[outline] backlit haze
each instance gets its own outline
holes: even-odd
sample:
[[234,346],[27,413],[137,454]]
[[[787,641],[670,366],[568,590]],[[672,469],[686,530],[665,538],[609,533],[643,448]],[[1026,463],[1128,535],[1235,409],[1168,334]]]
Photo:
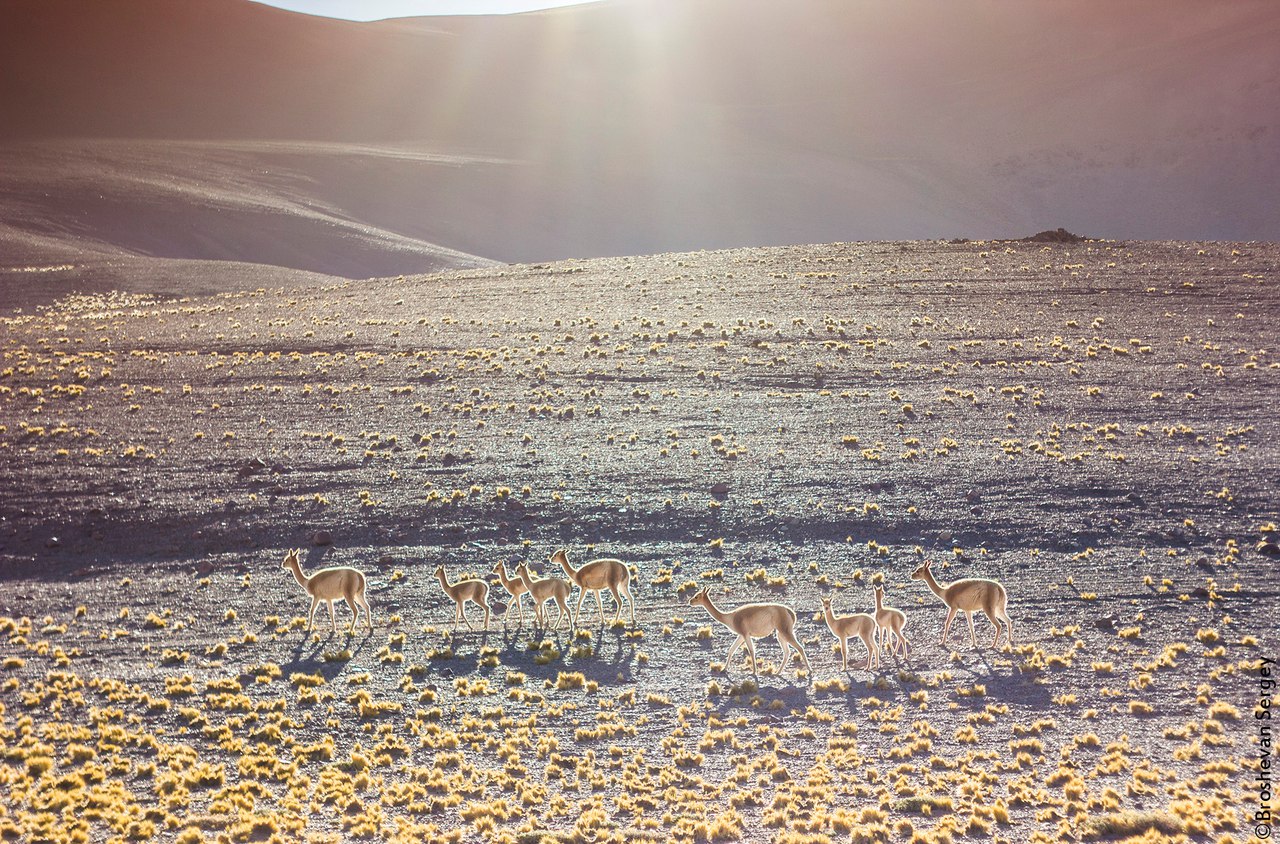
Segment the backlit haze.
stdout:
[[590,0],[254,0],[271,6],[312,15],[352,20],[367,21],[403,17],[444,15],[485,15],[518,13],[581,4]]

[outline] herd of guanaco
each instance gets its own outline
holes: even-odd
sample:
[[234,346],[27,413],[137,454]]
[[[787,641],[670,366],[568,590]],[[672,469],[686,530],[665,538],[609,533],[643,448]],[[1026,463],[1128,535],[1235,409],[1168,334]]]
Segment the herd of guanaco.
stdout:
[[[523,626],[523,595],[530,595],[536,623],[543,626],[547,619],[546,603],[553,600],[558,608],[554,630],[567,620],[576,629],[587,592],[595,592],[601,621],[606,617],[601,594],[608,589],[616,605],[614,621],[620,621],[625,597],[632,625],[635,621],[635,602],[631,593],[629,568],[618,559],[599,558],[574,569],[564,548],[550,556],[550,563],[559,565],[569,579],[551,576],[538,578],[521,562],[512,578],[501,560],[491,570],[515,603],[518,623]],[[789,665],[793,654],[809,669],[808,657],[794,632],[796,612],[780,603],[749,603],[730,610],[719,609],[704,586],[689,600],[690,606],[700,606],[737,636],[726,658],[726,664],[741,645],[746,647],[753,674],[758,675],[754,640],[775,634],[783,649],[783,665]],[[907,655],[913,646],[905,634],[906,616],[900,609],[884,605],[884,587],[874,586],[875,612],[836,616],[830,596],[821,598],[825,623],[838,641],[843,670],[848,670],[849,639],[860,638],[868,651],[863,670],[879,667],[882,652]],[[939,644],[945,644],[957,612],[966,614],[973,646],[978,647],[972,614],[982,610],[995,629],[992,647],[998,646],[1002,632],[1012,646],[1012,623],[1007,613],[1007,591],[998,581],[982,578],[965,578],[943,585],[933,577],[930,560],[925,560],[910,577],[922,581],[944,602],[948,610]],[[371,611],[365,595],[366,579],[361,571],[348,567],[324,568],[306,576],[300,565],[301,549],[290,550],[282,562],[312,599],[307,626],[314,629],[314,617],[321,601],[327,601],[333,630],[337,632],[334,602],[344,599],[353,614],[349,632],[355,631],[360,609],[364,610],[366,626],[372,631]],[[490,621],[489,582],[477,578],[449,583],[442,565],[433,573],[455,606],[454,624],[461,621],[474,630],[464,607],[470,601],[484,610],[484,629]],[[576,605],[571,611],[568,599],[574,586],[581,590]]]

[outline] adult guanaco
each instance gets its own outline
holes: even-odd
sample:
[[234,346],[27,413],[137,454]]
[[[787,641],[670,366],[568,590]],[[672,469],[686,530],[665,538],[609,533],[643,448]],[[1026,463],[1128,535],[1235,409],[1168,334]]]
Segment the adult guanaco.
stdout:
[[455,602],[455,626],[460,618],[471,629],[475,629],[465,614],[465,603],[470,600],[482,607],[485,613],[484,629],[488,629],[490,614],[490,608],[487,602],[489,587],[485,581],[476,579],[461,580],[454,584],[450,584],[446,578],[443,566],[438,566],[434,573],[444,591]]
[[364,574],[356,569],[348,567],[333,567],[317,570],[309,576],[304,573],[300,563],[301,549],[293,549],[286,553],[280,568],[291,570],[295,578],[311,598],[311,604],[308,616],[308,630],[314,629],[314,616],[321,601],[327,601],[333,630],[336,634],[335,600],[344,599],[354,614],[348,631],[354,634],[360,606],[364,609],[368,628],[372,632],[371,611],[365,595],[366,581]]
[[581,591],[573,617],[575,627],[579,621],[583,600],[588,592],[595,592],[602,622],[604,618],[604,613],[601,594],[607,588],[614,598],[617,608],[614,621],[620,620],[622,608],[621,596],[625,595],[630,605],[631,623],[635,625],[635,603],[630,591],[630,573],[626,565],[617,559],[605,558],[593,560],[576,569],[570,564],[565,549],[560,549],[551,556],[550,562],[559,564]]
[[719,609],[711,599],[708,589],[704,586],[689,601],[690,606],[702,606],[716,620],[738,635],[725,660],[728,665],[737,649],[745,643],[750,659],[753,675],[759,677],[753,640],[775,634],[783,649],[782,666],[787,666],[790,662],[789,647],[794,649],[803,662],[805,669],[810,670],[807,655],[794,634],[796,615],[792,609],[784,605],[773,603],[759,603],[747,604],[727,612]]
[[[504,561],[499,560],[492,570],[498,577],[502,586],[511,596],[517,606],[518,626],[523,627],[523,614],[522,605],[523,595],[529,593],[529,588],[517,577],[508,577]],[[505,625],[505,614],[504,616],[504,627]]]
[[957,580],[944,586],[935,579],[931,571],[931,560],[925,560],[911,575],[912,579],[923,580],[936,595],[947,605],[948,611],[939,644],[945,643],[957,612],[964,612],[969,624],[973,646],[978,647],[973,622],[973,612],[980,610],[985,613],[995,628],[992,648],[997,646],[1002,631],[999,621],[1003,621],[1008,629],[1008,644],[1012,645],[1012,624],[1007,613],[1007,594],[1004,586],[993,580],[981,578],[972,578]]
[[522,563],[516,568],[516,575],[531,596],[536,623],[545,624],[544,603],[552,598],[558,606],[558,613],[556,623],[552,629],[558,630],[562,621],[570,617],[567,600],[572,588],[569,582],[560,578],[552,577],[534,579],[526,564]]
[[876,605],[874,616],[876,621],[878,637],[886,649],[891,649],[894,654],[898,653],[901,647],[905,656],[909,651],[911,645],[904,632],[906,620],[905,614],[899,609],[884,605],[884,590],[882,586],[875,586],[874,590]]
[[880,651],[877,636],[877,623],[874,617],[865,613],[858,613],[847,616],[836,616],[831,606],[833,600],[829,597],[822,597],[822,602],[824,617],[829,628],[838,640],[842,658],[842,671],[848,668],[848,641],[853,635],[861,638],[869,651],[863,670],[869,670],[872,666],[873,658],[877,668],[880,664]]

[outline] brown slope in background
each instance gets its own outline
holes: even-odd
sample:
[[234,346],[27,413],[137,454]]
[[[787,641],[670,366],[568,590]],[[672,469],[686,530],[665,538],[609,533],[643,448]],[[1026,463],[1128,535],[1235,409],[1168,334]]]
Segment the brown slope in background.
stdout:
[[[814,0],[800,2],[629,0],[509,17],[416,19],[358,24],[292,14],[246,2],[83,4],[60,0],[11,2],[0,5],[0,136],[0,230],[5,254],[55,263],[88,248],[187,259],[234,259],[353,276],[425,271],[475,259],[529,260],[764,243],[1022,234],[1053,226],[1126,238],[1274,239],[1280,220],[1274,196],[1280,171],[1280,10],[1272,3],[1107,3],[1085,0],[1017,9],[993,2],[869,4]],[[77,162],[74,180],[57,172],[64,155]],[[70,147],[49,145],[54,137],[78,139]]]

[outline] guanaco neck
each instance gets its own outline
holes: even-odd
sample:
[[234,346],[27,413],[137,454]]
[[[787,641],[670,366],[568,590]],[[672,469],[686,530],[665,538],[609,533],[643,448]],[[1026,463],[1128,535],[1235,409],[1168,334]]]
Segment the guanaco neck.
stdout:
[[877,615],[882,611],[883,607],[883,601],[882,594],[879,590],[875,590],[874,592],[876,608],[876,613]]
[[824,617],[829,627],[834,629],[836,622],[836,618],[829,602],[823,605],[824,611]]
[[449,586],[448,582],[442,569],[438,569],[434,572],[442,586],[447,590]]
[[573,568],[568,559],[567,554],[559,554],[559,560],[565,572],[576,582],[579,570]]
[[514,577],[506,578],[505,565],[503,568],[503,579],[504,585],[508,585],[514,590],[518,590],[521,588],[528,590],[528,583],[518,575]]
[[308,587],[308,579],[303,574],[300,563],[296,558],[291,558],[286,561],[295,578],[304,589]]
[[732,629],[732,626],[727,615],[717,608],[708,594],[704,596],[705,604],[703,604],[712,618]]
[[924,579],[931,590],[937,595],[945,600],[945,589],[937,582],[929,568],[924,568]]
[[532,593],[532,588],[533,584],[527,569],[522,566],[516,570],[516,574],[518,581],[524,585],[526,589]]

